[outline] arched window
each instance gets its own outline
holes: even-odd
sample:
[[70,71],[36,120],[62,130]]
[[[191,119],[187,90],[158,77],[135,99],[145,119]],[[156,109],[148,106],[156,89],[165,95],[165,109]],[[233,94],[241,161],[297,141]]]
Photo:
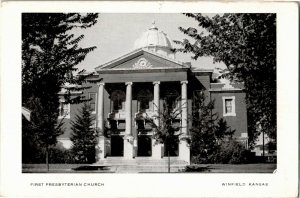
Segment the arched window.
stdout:
[[113,110],[114,112],[123,111],[125,110],[125,101],[126,97],[124,92],[120,90],[116,90],[112,93],[111,98]]
[[138,112],[142,112],[153,111],[153,95],[147,88],[146,90],[142,90],[137,94],[138,106]]

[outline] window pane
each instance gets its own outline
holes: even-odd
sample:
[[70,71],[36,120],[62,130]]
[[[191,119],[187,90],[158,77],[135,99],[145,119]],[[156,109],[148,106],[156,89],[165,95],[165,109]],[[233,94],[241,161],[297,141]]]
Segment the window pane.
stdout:
[[64,109],[64,116],[68,115],[68,109]]
[[227,108],[226,106],[226,113],[232,113],[232,109],[229,105]]
[[90,105],[91,111],[95,111],[95,104],[91,103]]
[[89,102],[94,103],[95,103],[96,98],[96,94],[94,93],[90,93],[90,99],[93,99]]
[[64,112],[63,103],[60,104],[59,112],[59,116],[63,116],[64,114]]
[[67,104],[63,104],[64,114],[64,116],[68,115],[69,111],[69,107],[68,109],[69,105]]
[[96,109],[96,104],[95,106],[96,102],[96,93],[89,93],[89,99],[91,99],[89,102],[89,103],[91,110],[91,111],[95,111]]
[[63,104],[63,108],[64,110],[68,110],[68,104]]
[[225,102],[225,109],[226,113],[232,113],[232,99],[226,99]]
[[232,104],[232,99],[228,99],[224,100],[226,101],[226,106],[231,106]]

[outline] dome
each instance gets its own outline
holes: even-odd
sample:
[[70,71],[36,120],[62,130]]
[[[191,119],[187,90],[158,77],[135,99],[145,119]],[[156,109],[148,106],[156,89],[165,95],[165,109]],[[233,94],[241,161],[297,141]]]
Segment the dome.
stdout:
[[172,49],[172,45],[169,38],[168,38],[167,34],[162,31],[159,31],[157,27],[155,26],[155,22],[153,22],[151,27],[146,31],[135,41],[134,45],[134,49],[139,49],[141,48],[149,50],[170,58],[175,58],[175,54],[170,50]]

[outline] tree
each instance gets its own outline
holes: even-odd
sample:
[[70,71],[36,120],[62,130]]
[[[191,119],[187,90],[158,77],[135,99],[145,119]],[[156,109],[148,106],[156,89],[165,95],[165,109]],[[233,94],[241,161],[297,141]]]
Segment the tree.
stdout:
[[32,127],[30,123],[27,119],[22,116],[22,143],[23,141],[22,148],[22,162],[30,164],[31,163],[41,163],[43,159],[41,156],[43,156],[42,151],[39,149],[38,142],[37,142],[35,134],[32,133]]
[[155,116],[155,119],[158,119],[159,124],[156,123],[153,119],[153,118],[146,117],[146,119],[151,125],[154,130],[153,137],[154,138],[156,142],[154,143],[158,144],[162,144],[166,146],[166,151],[168,155],[168,171],[170,174],[170,153],[176,149],[176,145],[178,145],[180,138],[181,133],[180,132],[180,127],[176,125],[177,117],[182,112],[178,110],[180,109],[174,108],[175,104],[172,106],[164,101],[162,110],[160,112],[159,111],[157,116]]
[[191,119],[192,121],[192,127],[190,130],[191,139],[190,141],[190,145],[192,160],[196,163],[214,163],[217,152],[223,140],[229,140],[235,131],[230,129],[224,119],[219,119],[216,113],[213,113],[214,107],[214,101],[206,101],[205,96],[203,92],[195,92],[194,97]]
[[[87,76],[83,75],[76,76],[72,74],[77,71],[76,65],[85,59],[86,55],[95,49],[95,46],[84,48],[79,47],[79,43],[84,37],[84,35],[75,36],[71,31],[76,28],[89,28],[97,22],[98,14],[58,13],[22,13],[22,105],[30,109],[34,118],[29,125],[23,126],[23,133],[30,132],[39,143],[35,145],[45,150],[46,158],[46,163],[48,160],[48,151],[49,147],[56,144],[56,137],[62,134],[61,123],[57,124],[59,104],[59,98],[58,93],[64,84],[76,84],[76,86],[66,87],[65,103],[79,103],[87,100],[80,96],[72,97],[71,91],[86,89],[82,84],[85,80]],[[29,144],[24,138],[23,145]],[[24,128],[27,127],[32,125],[29,131]],[[31,155],[31,153],[23,153],[23,155]],[[80,75],[83,71],[78,72]]]
[[41,159],[38,159],[42,153],[45,153],[47,167],[48,171],[49,169],[48,159],[50,146],[56,144],[56,136],[57,136],[63,133],[62,126],[63,122],[57,122],[57,117],[53,117],[48,111],[49,108],[46,108],[42,106],[40,98],[36,98],[30,97],[28,103],[31,110],[32,110],[30,122],[23,120],[22,137],[22,149],[23,147],[22,153],[24,162],[28,161],[34,163],[41,163]]
[[[85,59],[86,55],[95,49],[95,46],[86,48],[79,47],[79,42],[85,38],[83,34],[76,37],[71,31],[73,28],[82,28],[84,29],[93,26],[97,21],[98,14],[88,14],[68,13],[70,14],[56,13],[23,13],[22,17],[22,94],[23,102],[26,102],[28,98],[35,96],[43,99],[49,96],[57,96],[57,93],[60,91],[61,87],[67,83],[74,84],[82,84],[87,77],[82,75],[74,76],[72,72],[79,70],[75,67]],[[76,98],[70,99],[70,102],[78,102],[80,95]],[[80,87],[72,87],[71,90],[75,90],[80,89]],[[84,70],[82,70],[77,73],[81,74]]]
[[84,103],[81,110],[74,120],[71,121],[71,126],[72,133],[70,138],[73,143],[72,150],[75,160],[76,161],[80,163],[94,163],[95,161],[95,147],[97,143],[97,134],[98,134],[95,127],[94,126],[94,119],[91,114],[91,110],[90,106],[86,103]]
[[[182,47],[175,50],[185,53],[193,53],[192,58],[196,60],[200,57],[205,56],[212,56],[215,62],[223,62],[227,67],[228,71],[228,76],[233,80],[244,83],[248,113],[249,137],[250,142],[253,142],[261,132],[267,133],[269,137],[276,138],[276,125],[277,121],[276,114],[276,14],[230,14],[216,15],[212,18],[198,14],[187,13],[186,16],[194,19],[199,23],[200,31],[193,27],[184,28],[179,26],[179,30],[189,37],[192,41],[185,39],[182,41],[174,41]],[[261,131],[257,131],[259,124],[261,127]]]

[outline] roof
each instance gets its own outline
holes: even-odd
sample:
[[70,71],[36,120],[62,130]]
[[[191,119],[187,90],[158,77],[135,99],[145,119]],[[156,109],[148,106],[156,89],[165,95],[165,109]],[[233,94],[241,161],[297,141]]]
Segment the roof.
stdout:
[[227,83],[211,83],[211,88],[208,90],[211,92],[220,92],[220,91],[224,92],[228,91],[231,92],[235,91],[236,92],[243,91],[244,88],[241,87],[237,84],[233,84],[229,82]]
[[161,31],[159,31],[155,24],[155,20],[152,24],[152,25],[147,31],[143,32],[141,36],[135,41],[134,45],[134,49],[137,49],[150,46],[153,47],[160,47],[168,49],[171,49],[172,47],[171,41],[170,40],[165,32]]
[[153,52],[149,50],[140,48],[140,49],[135,50],[120,57],[106,63],[95,68],[97,72],[109,70],[135,70],[148,69],[151,67],[147,67],[147,63],[148,62],[144,62],[141,64],[146,64],[146,65],[141,65],[145,67],[135,67],[134,65],[125,68],[121,66],[121,65],[125,63],[139,58],[141,59],[144,55],[149,55],[147,56],[154,59],[158,59],[161,61],[166,61],[170,63],[174,67],[169,67],[166,65],[162,67],[156,66],[151,68],[152,69],[167,69],[182,68],[189,69],[190,65],[184,63],[160,54]]
[[191,68],[192,72],[195,73],[201,73],[206,72],[213,73],[214,70],[213,69],[209,69],[197,68]]

